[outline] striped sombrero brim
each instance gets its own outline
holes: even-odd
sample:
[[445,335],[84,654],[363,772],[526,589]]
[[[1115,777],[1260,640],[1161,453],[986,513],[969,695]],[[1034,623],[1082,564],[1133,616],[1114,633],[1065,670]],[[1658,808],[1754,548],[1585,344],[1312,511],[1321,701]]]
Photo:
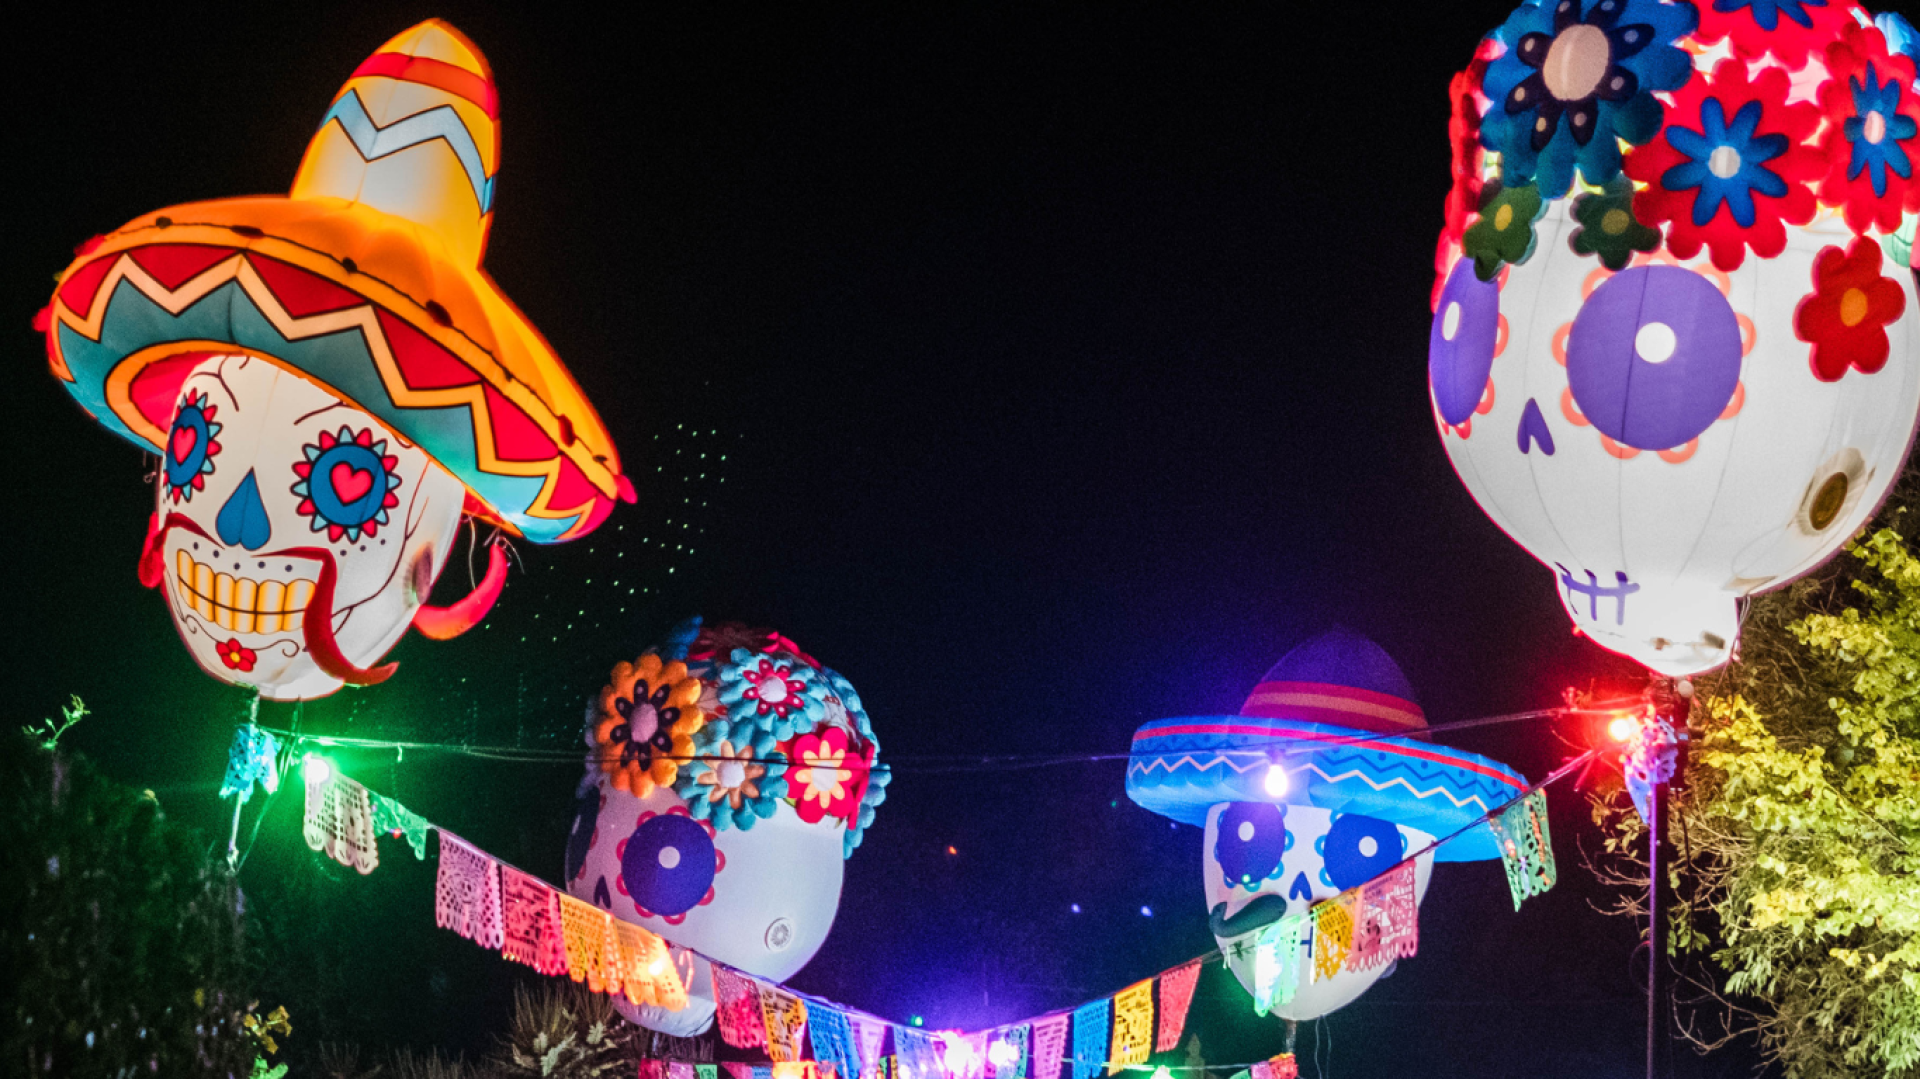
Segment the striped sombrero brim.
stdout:
[[[1146,809],[1182,822],[1202,827],[1212,806],[1233,802],[1274,802],[1263,787],[1268,768],[1277,760],[1287,770],[1291,786],[1281,802],[1379,818],[1439,836],[1451,834],[1527,790],[1527,779],[1504,765],[1479,755],[1398,736],[1385,736],[1347,726],[1246,716],[1203,716],[1159,720],[1142,726],[1134,736],[1127,774],[1128,796]],[[1487,860],[1500,856],[1490,831],[1482,825],[1441,847],[1435,857],[1441,861]]]

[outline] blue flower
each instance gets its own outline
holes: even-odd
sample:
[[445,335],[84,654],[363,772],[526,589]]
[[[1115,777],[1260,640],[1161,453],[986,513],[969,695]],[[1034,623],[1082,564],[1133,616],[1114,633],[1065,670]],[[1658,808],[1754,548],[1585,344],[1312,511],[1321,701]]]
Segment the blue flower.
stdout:
[[1495,33],[1510,49],[1489,65],[1482,89],[1493,102],[1481,128],[1482,145],[1500,155],[1504,183],[1511,187],[1534,183],[1546,200],[1561,197],[1571,188],[1576,167],[1590,184],[1602,185],[1620,174],[1620,140],[1636,146],[1650,141],[1662,126],[1663,106],[1653,93],[1677,90],[1692,74],[1692,59],[1674,43],[1694,29],[1699,17],[1694,6],[1651,0],[1527,0]]
[[1813,27],[1812,18],[1804,11],[1805,7],[1827,7],[1826,0],[1714,0],[1714,10],[1724,13],[1747,9],[1756,25],[1769,32],[1777,28],[1781,14],[1809,30]]
[[1661,178],[1662,186],[1671,191],[1698,189],[1691,212],[1694,225],[1705,226],[1724,203],[1735,221],[1742,228],[1752,227],[1756,218],[1754,192],[1778,199],[1787,193],[1786,180],[1762,164],[1786,153],[1789,140],[1782,134],[1755,135],[1763,110],[1760,101],[1747,102],[1728,123],[1721,100],[1707,98],[1700,113],[1703,130],[1698,132],[1676,125],[1668,128],[1668,141],[1690,160],[1667,170]]
[[1902,179],[1910,178],[1912,169],[1910,160],[1898,141],[1912,138],[1916,133],[1916,120],[1897,112],[1903,89],[1894,77],[1880,83],[1874,64],[1868,62],[1864,85],[1859,78],[1849,79],[1855,115],[1844,121],[1843,133],[1852,148],[1846,177],[1850,180],[1858,178],[1863,170],[1867,171],[1876,197],[1885,197],[1889,170]]

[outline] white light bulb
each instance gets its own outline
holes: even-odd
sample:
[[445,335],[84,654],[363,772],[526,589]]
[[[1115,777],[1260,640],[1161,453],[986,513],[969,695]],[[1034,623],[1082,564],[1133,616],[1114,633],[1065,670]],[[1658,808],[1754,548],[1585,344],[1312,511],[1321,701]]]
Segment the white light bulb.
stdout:
[[1277,762],[1270,765],[1266,773],[1263,784],[1264,790],[1268,796],[1276,799],[1282,797],[1288,792],[1290,785],[1290,780],[1283,766]]

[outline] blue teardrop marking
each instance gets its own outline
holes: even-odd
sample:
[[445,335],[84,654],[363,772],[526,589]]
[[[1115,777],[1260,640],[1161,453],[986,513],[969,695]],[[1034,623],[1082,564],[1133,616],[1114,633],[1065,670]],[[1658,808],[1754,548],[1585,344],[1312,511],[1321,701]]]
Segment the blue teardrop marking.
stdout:
[[271,523],[263,504],[254,471],[250,470],[221,508],[216,518],[216,529],[221,540],[229,546],[240,546],[250,551],[257,550],[269,541],[271,534]]
[[1555,445],[1549,428],[1536,400],[1530,398],[1526,404],[1518,427],[1517,440],[1520,451],[1524,454],[1531,452],[1533,445],[1538,444],[1544,455],[1551,456],[1555,451]]
[[593,901],[602,908],[610,910],[612,905],[611,895],[607,883],[606,877],[602,875],[597,880],[593,893]]
[[1298,872],[1288,894],[1289,899],[1300,899],[1311,902],[1313,898],[1312,889],[1305,872]]

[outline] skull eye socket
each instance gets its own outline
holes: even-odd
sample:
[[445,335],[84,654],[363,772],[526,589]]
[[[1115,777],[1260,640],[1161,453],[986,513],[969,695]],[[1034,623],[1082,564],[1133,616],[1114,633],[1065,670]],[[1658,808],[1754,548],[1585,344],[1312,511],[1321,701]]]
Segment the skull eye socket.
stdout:
[[1370,880],[1397,864],[1405,855],[1405,838],[1392,822],[1358,814],[1339,815],[1333,820],[1321,846],[1327,880],[1336,889],[1344,891]]
[[1624,446],[1653,452],[1680,447],[1701,434],[1724,413],[1738,385],[1742,359],[1742,337],[1737,315],[1714,283],[1690,269],[1655,265],[1630,268],[1607,279],[1593,291],[1576,317],[1568,339],[1566,368],[1570,392],[1579,410],[1602,434]]
[[216,471],[213,459],[222,449],[216,438],[223,425],[213,421],[218,407],[209,404],[207,394],[184,397],[179,406],[163,452],[164,478],[168,494],[174,503],[190,502],[194,492],[204,489],[205,477]]
[[711,834],[699,823],[679,812],[648,816],[640,822],[622,848],[620,855],[622,888],[644,915],[670,917],[682,915],[702,902],[709,893],[718,870],[717,851]]
[[1227,885],[1256,890],[1263,881],[1280,876],[1285,852],[1292,844],[1292,837],[1286,828],[1283,807],[1268,803],[1232,803],[1222,811],[1217,824],[1214,854]]
[[1443,289],[1430,331],[1429,354],[1429,376],[1434,398],[1443,419],[1450,424],[1459,425],[1471,417],[1485,394],[1499,340],[1499,285],[1478,280],[1472,259],[1462,259],[1456,264]]
[[389,522],[388,510],[398,505],[397,489],[402,482],[397,472],[398,458],[388,455],[386,439],[376,437],[371,427],[355,431],[343,425],[337,433],[322,432],[317,442],[302,446],[303,459],[292,466],[298,479],[290,490],[301,499],[296,512],[308,518],[313,532],[327,531],[330,542],[377,535],[379,527]]

